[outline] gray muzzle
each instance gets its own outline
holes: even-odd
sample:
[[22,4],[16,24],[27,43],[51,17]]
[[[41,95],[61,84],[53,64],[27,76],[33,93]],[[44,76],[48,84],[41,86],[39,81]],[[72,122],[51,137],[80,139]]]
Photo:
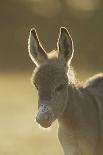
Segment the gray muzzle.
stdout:
[[41,126],[46,128],[51,126],[54,116],[54,115],[50,107],[46,104],[40,104],[40,106],[38,110],[38,113],[36,117],[36,120]]

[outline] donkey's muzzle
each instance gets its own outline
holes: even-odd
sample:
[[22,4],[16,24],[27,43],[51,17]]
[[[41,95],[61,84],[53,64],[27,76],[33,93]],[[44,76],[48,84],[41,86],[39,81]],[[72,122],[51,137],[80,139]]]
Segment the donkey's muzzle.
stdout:
[[38,122],[42,127],[47,128],[51,126],[52,120],[52,114],[50,110],[47,105],[42,105],[44,104],[40,105],[39,110],[38,108],[38,113],[36,117],[37,124]]

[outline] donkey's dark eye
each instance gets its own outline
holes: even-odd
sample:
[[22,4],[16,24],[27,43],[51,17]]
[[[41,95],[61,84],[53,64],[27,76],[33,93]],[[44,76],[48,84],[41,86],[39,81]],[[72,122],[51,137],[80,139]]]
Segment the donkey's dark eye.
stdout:
[[66,85],[62,84],[56,88],[56,91],[58,91],[62,90],[65,86]]

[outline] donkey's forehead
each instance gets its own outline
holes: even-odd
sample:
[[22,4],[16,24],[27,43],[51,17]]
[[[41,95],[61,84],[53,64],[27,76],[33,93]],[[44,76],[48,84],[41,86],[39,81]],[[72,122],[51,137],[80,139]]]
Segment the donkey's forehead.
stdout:
[[63,80],[65,80],[66,74],[66,72],[63,65],[58,61],[55,60],[51,61],[53,60],[49,60],[49,61],[39,67],[35,73],[34,78],[35,81],[38,82],[42,81],[42,82],[46,81],[44,82],[52,81],[53,83],[56,79],[60,81]]

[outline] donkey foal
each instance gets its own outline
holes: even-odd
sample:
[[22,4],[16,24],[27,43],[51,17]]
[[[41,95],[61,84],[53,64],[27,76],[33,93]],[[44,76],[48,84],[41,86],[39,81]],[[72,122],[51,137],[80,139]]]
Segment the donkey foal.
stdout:
[[71,37],[67,29],[62,27],[60,30],[60,32],[57,44],[57,51],[54,51],[49,54],[46,53],[41,44],[39,40],[35,28],[31,29],[29,37],[28,45],[29,53],[30,57],[36,66],[33,75],[33,83],[38,90],[39,99],[38,102],[38,112],[36,120],[39,124],[45,128],[49,127],[58,118],[59,126],[58,136],[63,149],[65,155],[103,155],[103,73],[95,75],[86,82],[81,86],[76,82],[73,70],[70,66],[74,51],[73,42]]

